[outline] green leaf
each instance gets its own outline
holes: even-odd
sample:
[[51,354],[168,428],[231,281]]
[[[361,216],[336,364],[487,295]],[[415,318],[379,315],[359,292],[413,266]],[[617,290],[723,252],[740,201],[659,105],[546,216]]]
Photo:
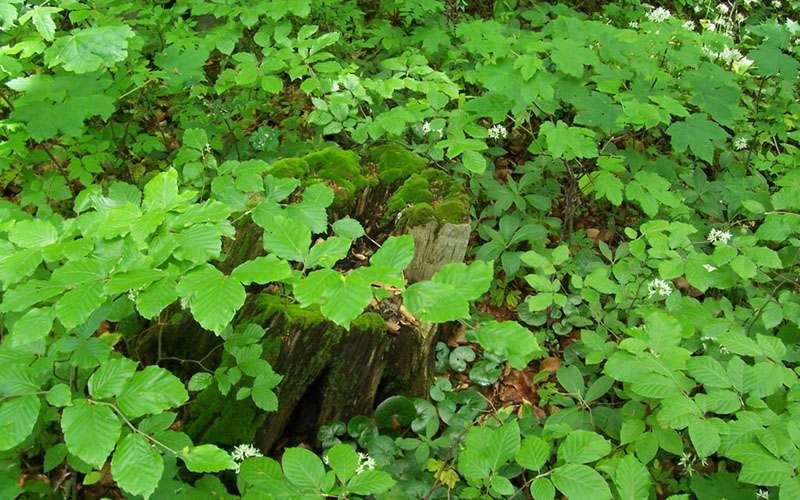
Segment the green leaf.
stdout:
[[176,207],[180,201],[178,194],[177,180],[178,176],[177,171],[170,167],[168,170],[159,173],[155,176],[145,185],[144,190],[143,207],[148,211],[168,211]]
[[617,486],[618,494],[620,500],[646,500],[649,498],[650,478],[647,468],[632,455],[627,455],[619,462],[614,475],[614,482]]
[[349,218],[344,218],[336,221],[332,224],[332,228],[337,235],[344,238],[348,238],[352,240],[355,240],[365,235],[365,231],[359,221]]
[[573,365],[561,365],[557,370],[556,375],[559,383],[568,393],[580,396],[584,393],[585,387],[584,380],[579,368]]
[[486,168],[486,160],[484,156],[477,151],[466,149],[461,155],[462,163],[469,171],[479,175],[483,173]]
[[44,309],[32,308],[15,322],[12,329],[11,346],[19,346],[39,341],[48,336],[52,328],[54,318],[51,308]]
[[[477,342],[486,350],[493,353],[502,355],[507,358],[512,366],[519,370],[524,369],[533,358],[544,353],[543,349],[538,345],[531,331],[514,321],[506,321],[501,323],[491,321],[467,333],[468,340]],[[406,307],[411,309],[406,302]]]
[[347,238],[330,237],[323,241],[313,246],[308,254],[305,262],[306,268],[311,268],[319,266],[330,268],[337,262],[347,256],[353,241]]
[[672,138],[672,145],[676,152],[680,153],[689,148],[694,155],[710,163],[714,160],[715,142],[724,142],[728,137],[727,132],[714,122],[707,119],[707,115],[703,113],[695,113],[686,118],[683,122],[674,122],[666,131]]
[[350,275],[346,277],[340,275],[340,279],[333,284],[327,291],[327,295],[320,309],[323,315],[337,324],[349,329],[351,321],[361,314],[372,298],[372,290],[370,284],[357,275]]
[[265,284],[276,281],[280,281],[290,276],[291,268],[287,262],[279,259],[273,255],[269,255],[256,258],[241,264],[232,271],[231,276],[240,281],[244,285],[249,285],[252,283]]
[[52,14],[59,12],[61,8],[36,6],[32,11],[31,18],[37,30],[45,40],[51,42],[53,41],[56,27],[55,23],[52,18]]
[[709,356],[696,356],[691,358],[687,362],[688,373],[699,382],[708,387],[717,388],[727,388],[732,385],[722,365],[715,359]]
[[564,494],[570,500],[607,500],[611,499],[611,493],[607,483],[596,471],[584,465],[569,464],[555,470],[552,476],[552,481],[558,490]]
[[119,437],[121,429],[121,423],[118,417],[109,406],[97,404],[91,404],[84,399],[73,400],[73,405],[65,408],[61,418],[61,425],[65,441],[70,452],[82,460],[99,469],[104,463],[113,449]]
[[343,483],[348,481],[354,475],[359,463],[358,455],[351,445],[343,443],[339,443],[328,450],[327,458],[330,466],[334,471],[336,475]]
[[56,242],[58,237],[57,231],[53,225],[46,221],[37,219],[25,220],[17,222],[8,232],[8,239],[18,247],[29,249],[32,248],[40,248]]
[[0,439],[0,451],[8,450],[24,441],[31,433],[38,418],[41,402],[38,395],[28,395],[9,399],[0,405]]
[[201,326],[218,334],[229,324],[237,310],[242,306],[246,297],[245,289],[235,277],[226,276],[210,264],[205,264],[183,277],[177,287],[176,292],[183,298],[188,300],[192,314]]
[[390,266],[402,270],[406,268],[413,258],[414,252],[414,243],[413,236],[409,234],[402,236],[391,236],[384,242],[382,246],[370,259],[370,266]]
[[15,283],[24,279],[33,274],[42,261],[42,253],[41,249],[25,249],[10,255],[0,257],[0,280],[6,288]]
[[178,298],[177,287],[174,278],[167,277],[151,285],[139,293],[136,299],[136,307],[139,312],[144,318],[151,319],[160,313],[166,307]]
[[584,70],[584,65],[596,65],[600,62],[595,52],[591,49],[583,46],[581,42],[568,39],[564,39],[555,44],[550,54],[551,59],[558,69],[566,74],[578,77],[582,77]]
[[73,30],[70,35],[59,37],[52,46],[45,51],[45,63],[51,68],[57,65],[63,65],[65,70],[77,73],[84,73],[94,71],[104,67],[111,67],[118,62],[123,61],[127,56],[128,39],[134,36],[133,30],[128,25],[120,25],[116,26],[104,26]]
[[550,456],[550,444],[538,436],[529,436],[522,440],[519,451],[515,454],[515,459],[519,465],[527,469],[540,471]]
[[552,122],[546,121],[540,126],[539,135],[546,140],[548,152],[555,158],[563,157],[568,160],[575,158],[593,158],[598,156],[597,146],[594,139],[594,134],[591,130],[580,127],[573,127],[567,126],[564,122],[559,120],[555,126]]
[[792,466],[785,462],[774,458],[770,456],[765,455],[757,459],[747,460],[743,462],[741,470],[739,474],[739,481],[764,486],[774,486],[788,480],[792,477],[793,471]]
[[134,374],[138,363],[130,359],[122,357],[105,360],[101,365],[89,379],[88,386],[90,394],[96,399],[109,398],[119,393],[122,388]]
[[103,303],[103,282],[98,280],[93,282],[77,286],[63,295],[59,301],[55,304],[55,311],[58,318],[65,327],[70,328],[74,328],[88,319],[94,311],[98,309]]
[[690,422],[688,427],[689,435],[698,457],[701,459],[705,458],[717,451],[720,446],[721,442],[719,434],[715,425],[703,418],[694,419]]
[[187,387],[189,391],[201,391],[208,387],[211,383],[213,376],[212,374],[205,372],[198,372],[193,375],[190,379]]
[[745,280],[748,280],[757,274],[757,267],[749,258],[743,255],[737,255],[730,263],[731,267],[739,276]]
[[145,437],[136,433],[131,433],[121,440],[115,452],[111,462],[111,472],[116,483],[126,492],[133,495],[142,495],[146,500],[154,492],[161,478],[164,468],[164,463],[160,454],[153,448]]
[[396,395],[388,398],[379,404],[375,411],[375,421],[378,426],[383,427],[390,427],[395,422],[401,426],[408,426],[416,418],[417,414],[416,408],[413,402],[404,396]]
[[597,433],[583,430],[578,430],[570,433],[558,448],[558,458],[568,463],[586,463],[595,461],[610,453],[611,449],[610,443]]
[[116,400],[119,409],[129,417],[136,417],[150,413],[158,413],[167,409],[180,406],[188,400],[188,394],[182,382],[174,375],[166,369],[151,365],[133,375],[122,388]]
[[302,448],[289,448],[284,451],[282,461],[282,465],[285,476],[296,486],[308,492],[318,492],[324,490],[325,480],[325,469],[319,457],[310,451]]
[[424,281],[413,284],[402,294],[405,307],[422,321],[428,321],[440,323],[468,317],[469,313],[469,306],[467,301],[453,286],[429,281]]
[[468,266],[462,263],[447,264],[434,274],[430,281],[449,285],[456,289],[466,300],[471,301],[476,300],[482,296],[489,288],[493,279],[493,266],[491,262],[486,262],[477,260]]
[[302,262],[307,254],[311,243],[311,233],[310,229],[285,217],[274,217],[269,227],[269,232],[265,231],[263,238],[263,246],[266,251],[274,253],[279,257],[286,260]]
[[218,257],[221,251],[221,239],[219,230],[214,226],[202,224],[204,225],[193,225],[183,230],[177,234],[175,240],[178,244],[178,248],[174,250],[173,254],[176,258],[195,263],[202,263],[214,258]]
[[62,407],[68,405],[71,401],[71,391],[68,385],[61,383],[53,386],[46,395],[46,399],[48,403],[55,407]]
[[208,444],[195,446],[179,451],[178,455],[184,462],[189,470],[193,472],[217,472],[223,470],[235,468],[235,463],[228,453],[214,445]]
[[535,500],[553,500],[555,497],[555,489],[550,479],[545,477],[534,480],[530,487],[530,492]]
[[396,482],[388,473],[376,470],[366,470],[353,477],[347,485],[350,492],[361,495],[368,495],[380,493],[385,491],[392,487]]

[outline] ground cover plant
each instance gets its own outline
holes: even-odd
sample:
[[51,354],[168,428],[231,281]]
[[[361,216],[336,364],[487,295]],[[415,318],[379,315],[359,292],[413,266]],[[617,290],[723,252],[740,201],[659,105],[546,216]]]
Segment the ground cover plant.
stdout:
[[[713,2],[682,0],[654,6],[634,1],[551,3],[522,0],[328,0],[91,2],[6,0],[0,4],[0,186],[0,498],[332,498],[737,499],[800,499],[800,328],[800,171],[798,82],[800,38],[796,1]],[[264,325],[234,321],[248,299],[267,290],[280,308],[317,313],[343,332],[375,321],[374,303],[401,301],[409,321],[452,325],[432,353],[439,376],[426,394],[391,394],[370,413],[321,426],[312,442],[290,442],[266,451],[252,445],[260,415],[275,411],[286,373],[276,373]],[[403,273],[414,257],[414,239],[401,228],[418,220],[458,224],[468,219],[472,230],[466,262],[446,265],[429,279],[410,284]],[[220,338],[219,348],[198,359],[179,359],[162,346],[161,331],[190,319]],[[394,190],[370,220],[356,218],[357,195],[381,184]],[[230,245],[244,222],[258,225],[257,257],[240,259]],[[248,415],[212,405],[214,393],[251,404]],[[227,412],[222,437],[197,431]],[[404,158],[399,164],[381,163],[384,154]]]

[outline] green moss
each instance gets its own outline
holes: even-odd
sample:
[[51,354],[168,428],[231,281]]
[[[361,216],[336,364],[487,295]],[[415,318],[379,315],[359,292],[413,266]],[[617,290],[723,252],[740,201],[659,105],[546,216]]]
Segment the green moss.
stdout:
[[309,165],[303,158],[284,158],[273,163],[269,171],[269,173],[278,178],[286,178],[293,177],[299,179],[305,178],[309,171]]
[[469,201],[466,196],[462,195],[448,199],[436,205],[434,210],[436,219],[441,223],[459,224],[469,221]]
[[412,152],[393,144],[388,144],[372,148],[370,155],[370,159],[377,164],[376,170],[382,183],[387,186],[391,186],[401,180],[408,178],[413,174],[418,173],[428,164],[426,159]]
[[362,331],[385,332],[386,330],[386,324],[384,320],[379,314],[372,312],[368,313],[365,313],[354,319],[351,323],[351,327]]
[[393,219],[397,213],[406,208],[408,204],[425,203],[430,203],[434,201],[434,196],[430,189],[430,182],[419,174],[412,174],[395,193],[388,199],[385,217],[388,220]]
[[317,306],[312,306],[308,308],[302,308],[291,300],[275,295],[266,293],[262,293],[255,300],[257,306],[261,308],[264,312],[254,322],[261,324],[266,324],[272,316],[279,312],[286,314],[288,322],[294,323],[298,323],[304,326],[315,326],[326,320]]
[[308,178],[323,181],[334,190],[335,195],[333,204],[334,208],[345,209],[350,208],[356,196],[370,184],[361,165],[359,156],[351,151],[346,151],[336,147],[329,147],[320,151],[308,154],[302,158],[309,166]]
[[409,226],[417,226],[436,219],[435,212],[433,208],[428,203],[422,203],[420,204],[414,205],[406,209],[402,217],[402,224]]

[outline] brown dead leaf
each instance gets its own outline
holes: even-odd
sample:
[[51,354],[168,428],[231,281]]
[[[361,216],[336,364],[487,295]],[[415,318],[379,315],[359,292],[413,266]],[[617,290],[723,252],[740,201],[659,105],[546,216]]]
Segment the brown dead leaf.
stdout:
[[550,358],[546,358],[540,362],[540,368],[539,366],[540,371],[548,371],[553,375],[562,364],[562,360],[558,358],[552,357],[548,357]]
[[401,327],[399,324],[393,321],[389,320],[385,320],[385,323],[387,328],[389,332],[393,334],[397,334],[400,331]]
[[399,312],[408,323],[414,326],[418,326],[420,324],[419,320],[408,311],[402,303],[399,308]]

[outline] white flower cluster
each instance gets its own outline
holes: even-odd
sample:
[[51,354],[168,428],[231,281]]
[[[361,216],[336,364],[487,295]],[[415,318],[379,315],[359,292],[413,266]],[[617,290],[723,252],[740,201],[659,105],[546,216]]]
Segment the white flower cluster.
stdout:
[[662,297],[668,296],[672,293],[672,289],[667,281],[656,278],[648,284],[648,298],[649,298],[656,294]]
[[263,455],[258,449],[253,446],[249,444],[241,444],[236,446],[231,454],[230,454],[235,463],[235,473],[238,474],[240,470],[240,463],[248,458],[255,457],[262,457]]
[[362,453],[358,453],[359,464],[355,472],[357,474],[359,474],[365,470],[374,470],[376,463],[373,458],[366,453]]
[[659,23],[663,22],[669,19],[671,15],[670,11],[662,7],[657,7],[646,14],[647,19],[652,22]]
[[425,135],[432,131],[438,132],[437,133],[441,136],[443,133],[443,128],[432,128],[429,122],[425,121],[422,126],[422,134]]
[[716,229],[711,229],[707,238],[710,243],[716,244],[717,242],[721,242],[727,244],[732,237],[731,233],[727,231],[723,231]]
[[683,23],[682,28],[690,31],[694,31],[696,28],[695,22],[691,20],[688,20]]
[[637,29],[639,25],[640,24],[636,21],[630,21],[629,23],[629,27],[632,29]]
[[488,134],[489,138],[497,140],[498,139],[506,137],[508,132],[504,126],[499,124],[497,124],[488,129]]
[[747,148],[748,144],[748,140],[747,137],[741,136],[740,136],[733,141],[733,145],[736,151],[741,150]]

